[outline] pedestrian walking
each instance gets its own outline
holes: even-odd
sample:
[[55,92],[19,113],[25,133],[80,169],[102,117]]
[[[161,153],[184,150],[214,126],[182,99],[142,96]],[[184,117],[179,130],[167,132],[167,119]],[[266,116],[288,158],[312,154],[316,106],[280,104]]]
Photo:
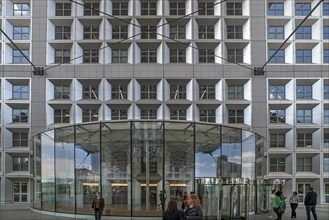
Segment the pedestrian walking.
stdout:
[[309,193],[308,191],[305,197],[304,204],[306,208],[307,220],[310,220],[310,213],[311,211],[314,219],[315,220],[317,220],[316,208],[317,202],[317,193],[313,191],[313,187],[309,187]]
[[283,202],[281,198],[282,192],[278,191],[277,191],[274,198],[272,208],[273,206],[273,211],[275,212],[277,217],[276,220],[282,220],[282,216],[283,212],[282,212],[281,208],[280,208]]
[[291,218],[296,218],[296,210],[298,206],[298,198],[296,190],[295,192],[292,192],[294,193],[290,196],[289,201],[291,208]]

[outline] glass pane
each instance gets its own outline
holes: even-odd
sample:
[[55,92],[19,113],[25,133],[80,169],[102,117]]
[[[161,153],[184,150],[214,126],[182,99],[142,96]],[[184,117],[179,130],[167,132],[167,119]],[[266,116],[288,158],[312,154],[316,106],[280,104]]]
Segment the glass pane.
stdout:
[[242,178],[248,178],[251,180],[255,179],[255,168],[256,158],[255,151],[256,153],[255,145],[256,139],[255,134],[247,131],[242,131],[242,164],[243,162],[242,171]]

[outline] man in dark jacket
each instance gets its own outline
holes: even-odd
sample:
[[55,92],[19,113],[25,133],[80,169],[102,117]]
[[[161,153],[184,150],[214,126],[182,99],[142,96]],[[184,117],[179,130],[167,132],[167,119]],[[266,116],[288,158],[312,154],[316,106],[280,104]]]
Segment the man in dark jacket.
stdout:
[[317,200],[317,193],[313,191],[313,187],[309,187],[309,191],[306,195],[305,197],[304,204],[306,206],[307,220],[310,220],[310,211],[312,211],[312,213],[314,220],[317,220],[317,216],[315,206],[316,208]]

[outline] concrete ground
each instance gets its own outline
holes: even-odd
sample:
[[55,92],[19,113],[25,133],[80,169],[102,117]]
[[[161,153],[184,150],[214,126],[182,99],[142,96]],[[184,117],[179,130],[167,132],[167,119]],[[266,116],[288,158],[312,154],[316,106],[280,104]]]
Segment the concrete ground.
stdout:
[[[72,219],[85,220],[92,220],[95,218],[91,215],[85,216],[68,217],[57,213],[55,217],[53,213],[44,214],[46,213],[37,213],[30,210],[29,204],[0,204],[0,220],[68,220]],[[329,204],[325,205],[321,205],[317,206],[317,210],[318,220],[329,220]],[[297,209],[297,218],[294,220],[306,220],[306,213],[304,205],[300,205]],[[143,220],[146,218],[126,218],[128,217],[122,218],[116,217],[110,216],[112,217],[103,216],[101,220]],[[253,215],[249,216],[249,220],[264,220],[271,219],[265,214],[260,215]],[[290,216],[291,211],[289,206],[283,216],[283,220],[291,219]],[[147,218],[150,220],[161,220],[161,218]]]

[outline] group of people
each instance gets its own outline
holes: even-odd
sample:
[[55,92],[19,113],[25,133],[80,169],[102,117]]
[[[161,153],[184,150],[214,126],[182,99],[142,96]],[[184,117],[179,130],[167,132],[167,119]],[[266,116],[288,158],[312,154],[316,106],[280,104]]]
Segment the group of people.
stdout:
[[[269,217],[274,219],[277,220],[282,220],[283,213],[285,212],[286,205],[285,200],[286,198],[281,191],[272,190],[271,196],[270,197],[270,201],[272,209],[269,213]],[[313,191],[313,187],[309,187],[309,191],[306,195],[304,200],[304,204],[306,208],[306,210],[307,220],[310,220],[310,214],[312,211],[312,213],[314,220],[317,220],[317,216],[315,208],[317,203],[317,193]],[[298,206],[298,195],[296,191],[292,193],[293,194],[289,197],[289,201],[291,209],[291,218],[296,218],[296,210]]]

